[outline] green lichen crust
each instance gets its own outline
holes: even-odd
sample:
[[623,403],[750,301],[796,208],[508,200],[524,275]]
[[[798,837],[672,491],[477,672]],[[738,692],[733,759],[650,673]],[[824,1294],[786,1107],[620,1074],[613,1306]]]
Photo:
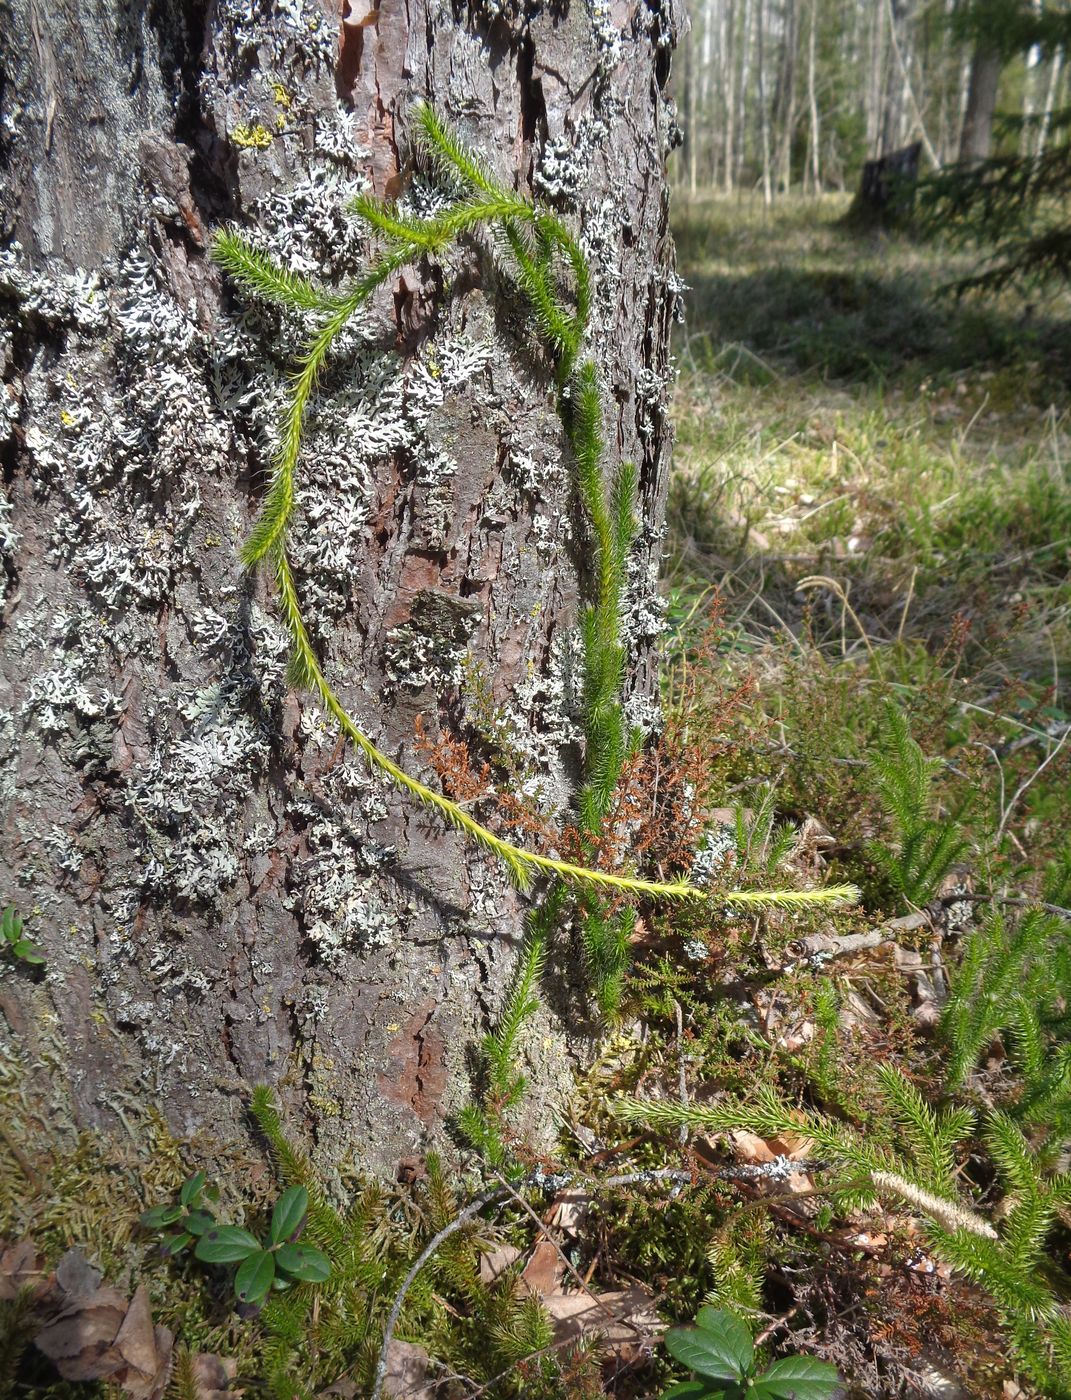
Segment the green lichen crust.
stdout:
[[[581,356],[591,305],[590,277],[582,249],[559,217],[497,186],[428,105],[416,110],[417,138],[459,193],[454,202],[431,218],[414,218],[365,194],[348,206],[382,238],[385,247],[363,276],[342,292],[329,292],[282,268],[231,230],[220,233],[214,244],[215,258],[242,286],[256,294],[319,319],[299,359],[286,409],[269,492],[242,555],[247,567],[270,567],[293,648],[292,680],[314,692],[370,766],[501,860],[520,889],[528,888],[534,876],[557,877],[581,890],[582,932],[600,1006],[607,1012],[616,1008],[631,922],[627,913],[607,914],[599,892],[682,900],[711,898],[709,890],[685,881],[651,881],[537,854],[505,841],[454,802],[412,776],[375,746],[353,719],[326,678],[306,626],[287,545],[308,404],[336,340],[358,312],[392,275],[419,257],[439,254],[464,233],[484,226],[500,236],[555,368],[559,413],[576,468],[576,483],[593,543],[593,600],[583,609],[585,770],[577,805],[585,854],[593,853],[625,760],[640,739],[626,724],[621,696],[625,657],[619,622],[629,553],[634,531],[636,476],[631,464],[622,464],[607,489],[603,475],[602,412],[596,365]],[[715,898],[732,907],[788,907],[842,902],[857,897],[853,886],[838,886],[816,891],[719,891]],[[566,278],[571,291],[567,300],[560,290]]]

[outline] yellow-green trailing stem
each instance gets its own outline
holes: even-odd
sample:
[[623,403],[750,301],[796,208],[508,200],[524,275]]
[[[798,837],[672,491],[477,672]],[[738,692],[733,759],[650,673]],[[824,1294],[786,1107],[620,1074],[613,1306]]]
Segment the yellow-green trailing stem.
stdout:
[[[294,679],[315,691],[344,734],[375,769],[501,860],[521,889],[537,874],[559,879],[584,889],[582,925],[601,1006],[608,1011],[616,1006],[628,937],[627,915],[607,916],[597,892],[675,899],[706,899],[709,892],[686,881],[649,881],[532,853],[502,839],[449,799],[408,774],[363,733],[326,679],[307,630],[285,541],[295,505],[295,483],[308,404],[339,333],[391,274],[419,255],[440,252],[465,231],[482,225],[502,228],[515,259],[519,281],[556,363],[561,420],[576,464],[578,491],[595,543],[595,599],[581,614],[585,651],[584,697],[586,726],[585,783],[577,799],[584,855],[592,856],[632,739],[626,732],[620,694],[624,665],[620,613],[627,555],[634,531],[635,470],[623,465],[607,494],[602,477],[601,406],[596,367],[590,360],[577,367],[590,309],[590,277],[581,248],[559,218],[500,188],[426,105],[416,115],[423,146],[469,190],[444,212],[428,219],[414,219],[364,196],[351,207],[385,238],[388,246],[361,279],[341,293],[323,292],[306,279],[279,267],[231,231],[219,236],[215,255],[242,285],[262,296],[322,318],[299,359],[266,500],[242,555],[248,566],[267,561],[274,571],[284,618],[294,646]],[[836,902],[856,895],[853,888],[844,886],[814,892],[719,892],[714,898],[728,905],[789,906]],[[573,278],[572,310],[557,295],[557,257]],[[533,986],[546,951],[539,947],[540,932],[529,960]]]

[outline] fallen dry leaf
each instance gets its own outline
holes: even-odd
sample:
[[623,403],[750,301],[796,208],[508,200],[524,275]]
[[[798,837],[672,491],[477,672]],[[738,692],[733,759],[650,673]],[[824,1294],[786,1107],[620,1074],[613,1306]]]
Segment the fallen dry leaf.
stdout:
[[388,1363],[384,1387],[385,1393],[395,1400],[434,1400],[434,1388],[427,1384],[431,1364],[429,1354],[417,1345],[392,1339],[387,1354]]
[[34,1340],[39,1350],[54,1363],[63,1379],[79,1381],[95,1380],[113,1376],[123,1363],[113,1344],[126,1314],[127,1302],[122,1294],[110,1287],[101,1287],[91,1293],[74,1295],[61,1305],[52,1322],[38,1333]]
[[735,1130],[729,1134],[737,1159],[748,1164],[764,1164],[772,1162],[778,1154],[760,1136],[745,1130]]
[[155,1400],[162,1395],[169,1377],[174,1337],[166,1327],[153,1324],[147,1289],[143,1283],[136,1290],[115,1340],[115,1349],[125,1365],[125,1371],[117,1372],[115,1377],[126,1393],[136,1400]]
[[789,1158],[794,1161],[805,1160],[811,1156],[814,1148],[814,1143],[813,1139],[800,1133],[785,1131],[767,1140],[767,1144],[777,1155]]
[[160,1400],[169,1379],[173,1337],[167,1328],[153,1326],[146,1288],[141,1284],[129,1303],[120,1291],[100,1283],[101,1275],[77,1249],[66,1252],[56,1271],[54,1292],[49,1298],[49,1321],[34,1338],[37,1348],[54,1363],[62,1378],[76,1381],[111,1380],[135,1400]]
[[481,1254],[479,1269],[481,1282],[488,1284],[493,1283],[521,1257],[522,1252],[518,1247],[510,1245],[501,1245],[486,1253]]
[[28,1238],[10,1243],[0,1241],[0,1301],[12,1301],[23,1288],[32,1288],[34,1299],[40,1298],[48,1288],[44,1257],[38,1253],[33,1240]]
[[237,1400],[244,1392],[231,1390],[229,1386],[237,1371],[236,1360],[209,1353],[199,1353],[189,1358],[186,1364],[196,1400]]
[[590,1196],[582,1192],[566,1192],[557,1195],[549,1222],[554,1227],[568,1233],[575,1233],[587,1214],[590,1203]]
[[615,1347],[664,1330],[666,1325],[658,1316],[652,1295],[637,1284],[626,1289],[601,1293],[594,1296],[584,1293],[555,1293],[544,1298],[543,1304],[551,1318],[556,1342],[563,1342],[579,1336],[586,1331],[599,1333],[609,1347]]
[[544,1297],[558,1290],[565,1271],[565,1267],[558,1252],[549,1240],[540,1240],[535,1245],[531,1256],[520,1277],[521,1289]]

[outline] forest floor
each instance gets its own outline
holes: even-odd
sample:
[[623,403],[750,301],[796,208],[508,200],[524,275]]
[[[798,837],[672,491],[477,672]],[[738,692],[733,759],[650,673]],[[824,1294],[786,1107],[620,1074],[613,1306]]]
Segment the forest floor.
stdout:
[[[866,757],[887,695],[911,714],[924,750],[968,772],[972,806],[963,829],[999,871],[1041,871],[1066,844],[1071,825],[1071,743],[1058,753],[1071,708],[1071,294],[960,301],[941,290],[976,267],[977,257],[877,234],[855,235],[842,226],[847,203],[835,198],[764,209],[757,203],[717,200],[679,205],[674,223],[688,315],[676,347],[681,372],[674,408],[677,444],[669,508],[668,567],[671,618],[685,656],[708,599],[718,597],[723,628],[717,649],[728,679],[756,681],[747,724],[770,724],[782,752],[772,766],[781,802],[843,830],[847,803],[830,769]],[[758,776],[728,772],[728,785]]]
[[[64,1161],[33,1161],[0,1122],[0,1269],[0,1398],[156,1397],[169,1370],[168,1400],[375,1395],[381,1341],[397,1321],[385,1393],[427,1400],[580,1400],[745,1393],[685,1378],[692,1363],[724,1377],[773,1364],[752,1395],[828,1397],[834,1366],[849,1397],[1071,1397],[1071,334],[1071,296],[956,302],[939,289],[974,266],[969,255],[843,228],[844,201],[761,206],[714,200],[677,206],[674,223],[689,315],[677,338],[676,461],[670,490],[663,735],[627,766],[617,811],[629,858],[646,874],[708,881],[713,898],[640,910],[622,1018],[600,1029],[549,1159],[519,1140],[512,1094],[482,1100],[498,1157],[457,1133],[449,1160],[409,1158],[397,1184],[370,1180],[345,1162],[322,1184],[263,1096],[252,1105],[264,1154],[173,1141],[157,1116],[121,1146],[86,1138]],[[299,1186],[308,1188],[306,1237],[330,1258],[330,1280],[274,1292],[261,1310],[240,1301],[246,1263],[287,1247],[295,1279],[324,1277],[281,1239]],[[850,881],[861,897],[844,907],[740,909],[717,892],[818,889]],[[138,1336],[103,1382],[99,1338]],[[563,928],[551,954],[575,973],[577,951]],[[659,1339],[706,1307],[710,1329]]]
[[[1064,1296],[1069,1239],[1066,1205],[1046,1214],[1031,1255],[1019,1238],[1022,1192],[1055,1190],[1071,1129],[1068,906],[1071,903],[1071,296],[1052,292],[959,301],[942,289],[976,268],[976,255],[879,234],[853,234],[842,222],[847,202],[677,201],[674,222],[688,318],[677,342],[676,452],[667,543],[671,627],[665,697],[670,723],[706,736],[710,791],[735,844],[734,875],[771,884],[790,878],[853,879],[864,897],[853,915],[806,921],[767,916],[732,931],[652,918],[651,954],[636,985],[646,988],[647,1041],[638,1061],[624,1054],[599,1087],[657,1099],[679,1094],[701,1134],[704,1105],[738,1102],[741,1131],[718,1137],[726,1113],[710,1112],[707,1137],[692,1140],[715,1159],[731,1142],[738,1163],[755,1168],[829,1144],[814,1132],[831,1121],[849,1126],[856,1143],[886,1143],[914,1184],[1012,1222],[994,1245],[894,1190],[877,1215],[856,1212],[803,1171],[761,1227],[728,1209],[711,1235],[710,1216],[678,1206],[672,1235],[649,1227],[640,1249],[618,1228],[611,1233],[637,1276],[661,1281],[681,1316],[703,1296],[782,1331],[779,1347],[818,1353],[839,1364],[853,1395],[1066,1395],[1071,1382],[1071,1324],[1066,1309],[1034,1308],[1025,1281],[1046,1275]],[[797,1109],[804,1146],[748,1110],[767,1091]],[[940,1115],[962,1107],[976,1116],[941,1145]],[[636,1112],[669,1146],[670,1118]]]

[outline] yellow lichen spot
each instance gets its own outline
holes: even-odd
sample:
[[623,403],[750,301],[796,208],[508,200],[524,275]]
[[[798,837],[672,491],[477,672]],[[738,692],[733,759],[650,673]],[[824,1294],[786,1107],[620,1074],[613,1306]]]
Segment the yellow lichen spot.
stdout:
[[61,409],[59,414],[61,425],[65,427],[69,427],[72,426],[75,420],[71,414],[65,409]]
[[222,542],[221,538],[218,535],[210,534],[205,537],[204,543],[206,547],[218,547]]
[[273,98],[276,104],[286,112],[291,110],[293,103],[293,98],[285,86],[279,82],[272,83]]
[[319,1109],[326,1116],[338,1116],[341,1112],[341,1107],[337,1100],[325,1097],[311,1092],[307,1101],[314,1107]]
[[234,144],[243,149],[263,149],[270,145],[273,138],[271,132],[260,122],[253,125],[241,123],[231,131],[231,138]]
[[397,1033],[400,1029],[400,1024],[396,1022],[392,1022],[387,1024],[385,1028],[388,1033]]
[[273,1014],[272,1008],[268,1002],[264,1001],[261,1006],[260,1010],[262,1015],[266,1018],[271,1018]]

